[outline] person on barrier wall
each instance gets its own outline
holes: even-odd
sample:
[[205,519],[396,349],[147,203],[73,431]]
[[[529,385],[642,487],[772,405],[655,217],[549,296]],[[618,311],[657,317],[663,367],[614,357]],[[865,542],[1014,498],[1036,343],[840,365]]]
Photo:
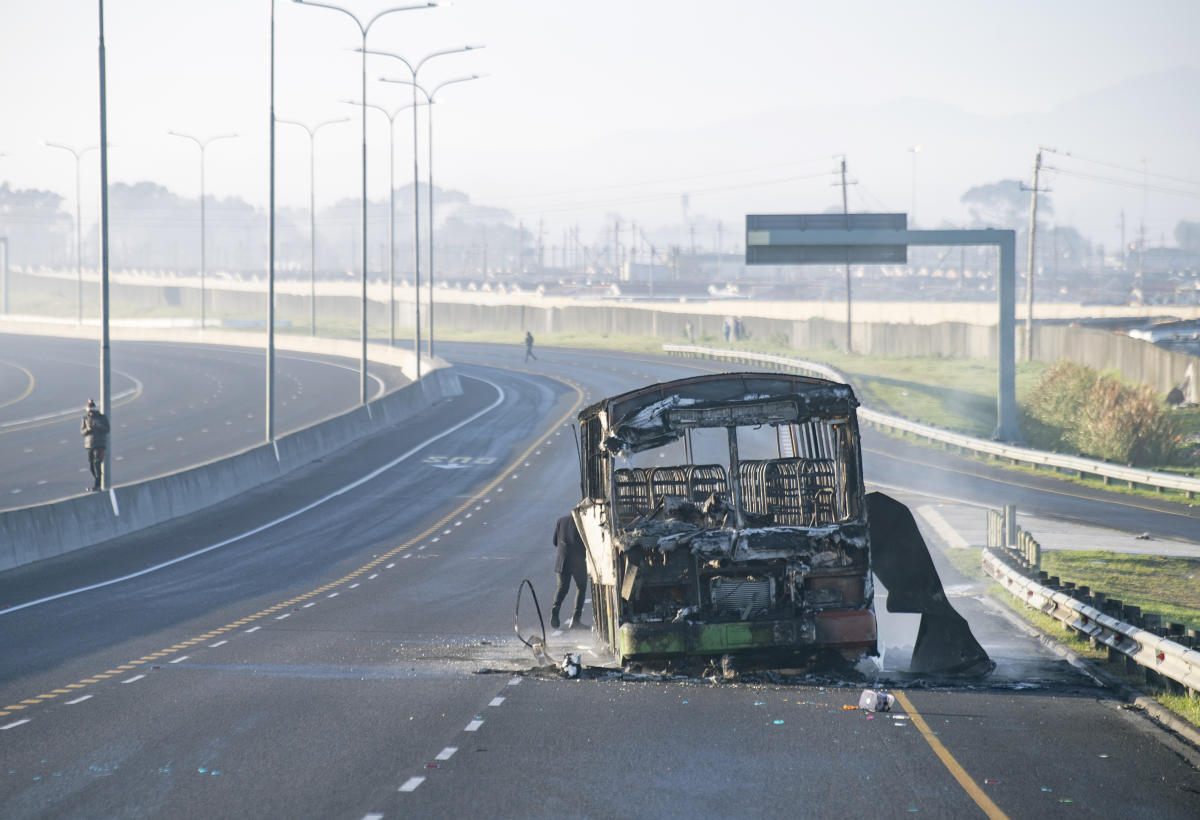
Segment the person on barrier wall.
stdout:
[[559,613],[561,605],[567,594],[571,580],[575,582],[576,590],[573,614],[568,624],[568,628],[582,628],[582,612],[586,594],[587,580],[586,553],[584,544],[572,516],[568,514],[558,518],[553,539],[556,550],[555,570],[557,574],[558,582],[551,614],[551,626],[557,629],[560,625]]
[[88,488],[89,493],[101,490],[105,455],[108,444],[109,422],[106,417],[98,408],[93,399],[89,399],[86,406],[86,411],[81,423],[81,434],[83,438],[83,444],[88,454],[89,467],[94,480],[93,486]]

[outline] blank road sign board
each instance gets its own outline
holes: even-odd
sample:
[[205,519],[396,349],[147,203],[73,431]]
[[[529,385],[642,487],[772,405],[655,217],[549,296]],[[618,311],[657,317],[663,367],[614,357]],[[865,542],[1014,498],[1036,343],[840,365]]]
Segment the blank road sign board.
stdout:
[[888,245],[810,244],[804,240],[805,231],[854,231],[907,230],[907,214],[786,214],[746,215],[746,264],[753,265],[907,263],[907,244]]

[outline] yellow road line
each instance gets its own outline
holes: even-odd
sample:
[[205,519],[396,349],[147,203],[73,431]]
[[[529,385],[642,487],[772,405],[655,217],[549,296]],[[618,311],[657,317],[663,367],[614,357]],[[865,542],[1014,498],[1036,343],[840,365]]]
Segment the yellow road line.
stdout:
[[33,391],[35,384],[35,379],[32,373],[27,369],[11,361],[3,360],[0,364],[5,364],[15,368],[23,372],[27,378],[28,382],[26,389],[22,394],[6,402],[0,403],[0,408],[6,407],[19,402],[28,397]]
[[1008,820],[1008,817],[974,781],[934,733],[903,691],[894,691],[895,697],[908,714],[911,721],[943,764],[959,784],[991,820]]

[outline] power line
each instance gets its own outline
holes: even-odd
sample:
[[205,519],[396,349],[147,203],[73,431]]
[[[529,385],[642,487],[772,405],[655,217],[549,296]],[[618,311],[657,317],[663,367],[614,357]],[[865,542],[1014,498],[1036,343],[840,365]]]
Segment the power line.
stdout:
[[1081,156],[1071,152],[1059,151],[1047,148],[1047,152],[1110,168],[1140,175],[1193,185],[1200,185],[1200,181],[1169,175],[1150,172],[1144,168],[1133,168],[1109,162]]
[[1047,170],[1070,177],[1074,177],[1137,190],[1144,190],[1193,198],[1200,198],[1200,191],[1189,191],[1163,186],[1147,185],[1143,183],[1129,180],[1124,180],[1069,170],[1054,166],[1042,166]]

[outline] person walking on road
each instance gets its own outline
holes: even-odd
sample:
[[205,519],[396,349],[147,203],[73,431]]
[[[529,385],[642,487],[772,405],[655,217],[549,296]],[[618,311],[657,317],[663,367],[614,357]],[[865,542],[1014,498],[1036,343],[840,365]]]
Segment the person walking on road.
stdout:
[[105,455],[108,444],[108,436],[110,425],[106,417],[98,408],[93,399],[89,399],[86,406],[86,411],[81,423],[81,431],[84,446],[88,453],[89,468],[94,479],[94,485],[87,490],[93,492],[101,490]]
[[556,548],[555,570],[557,574],[558,582],[551,614],[551,628],[558,628],[560,624],[559,614],[561,605],[567,594],[570,583],[574,580],[576,592],[572,617],[568,623],[568,628],[582,628],[581,617],[586,594],[587,580],[586,550],[572,516],[567,514],[557,520],[553,541]]
[[526,352],[524,361],[527,362],[531,359],[537,360],[537,356],[533,354],[533,348],[534,338],[531,333],[532,332],[527,331],[525,338]]

